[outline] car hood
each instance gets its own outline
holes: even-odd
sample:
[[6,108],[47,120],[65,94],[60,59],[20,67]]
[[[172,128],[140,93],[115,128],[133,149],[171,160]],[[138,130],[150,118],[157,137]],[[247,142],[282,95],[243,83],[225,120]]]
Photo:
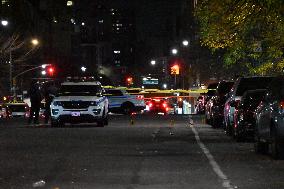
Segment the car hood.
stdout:
[[95,101],[100,100],[106,97],[89,96],[58,96],[60,97],[56,97],[52,100],[55,101]]

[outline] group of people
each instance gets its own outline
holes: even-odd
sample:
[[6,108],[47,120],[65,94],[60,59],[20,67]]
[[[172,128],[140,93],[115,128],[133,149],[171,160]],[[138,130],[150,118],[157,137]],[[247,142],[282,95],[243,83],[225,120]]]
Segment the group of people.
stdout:
[[30,111],[30,115],[28,121],[29,125],[30,124],[33,122],[35,124],[39,124],[39,114],[42,100],[45,99],[44,110],[45,108],[44,117],[44,122],[47,124],[49,120],[50,116],[50,105],[54,96],[55,96],[56,92],[56,88],[54,84],[55,83],[47,83],[41,87],[41,85],[36,81],[32,81],[29,91],[30,100],[31,104]]

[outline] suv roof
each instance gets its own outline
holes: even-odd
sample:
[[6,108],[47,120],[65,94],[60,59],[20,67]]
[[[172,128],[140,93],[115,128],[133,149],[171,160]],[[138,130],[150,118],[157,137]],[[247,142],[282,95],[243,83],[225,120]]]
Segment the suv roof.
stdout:
[[89,82],[85,82],[79,81],[81,82],[64,82],[60,85],[101,85],[101,83],[97,81]]
[[222,94],[227,94],[229,91],[230,93],[230,91],[234,84],[234,81],[220,81],[218,85],[216,91],[217,89],[217,93]]
[[237,82],[236,82],[234,87],[232,88],[235,90],[234,92],[236,96],[241,96],[243,95],[245,91],[249,90],[262,89],[266,89],[271,81],[272,81],[273,77],[265,76],[255,76],[251,77],[242,77],[237,79]]

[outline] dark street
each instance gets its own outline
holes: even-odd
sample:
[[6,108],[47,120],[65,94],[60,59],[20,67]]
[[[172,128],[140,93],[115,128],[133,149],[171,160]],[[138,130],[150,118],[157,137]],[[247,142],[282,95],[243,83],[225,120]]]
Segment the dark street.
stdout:
[[166,116],[140,115],[133,118],[133,122],[126,116],[112,115],[108,126],[100,128],[95,125],[80,125],[72,126],[68,125],[62,128],[51,128],[45,125],[28,127],[23,120],[9,120],[9,123],[1,124],[1,140],[0,147],[1,153],[0,168],[0,188],[28,189],[33,188],[64,189],[75,188],[116,188],[132,189],[145,188],[160,189],[171,188],[247,188],[251,189],[266,188],[283,188],[283,176],[284,162],[272,160],[268,155],[256,155],[253,150],[253,143],[237,143],[225,135],[222,129],[212,129],[209,125],[203,124],[203,118],[196,116]]

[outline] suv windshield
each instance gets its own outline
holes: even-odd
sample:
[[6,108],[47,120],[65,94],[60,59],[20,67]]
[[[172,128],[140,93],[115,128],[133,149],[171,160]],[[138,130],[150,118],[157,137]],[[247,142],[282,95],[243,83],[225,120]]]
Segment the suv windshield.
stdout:
[[271,82],[272,78],[273,77],[255,77],[251,78],[243,78],[241,79],[239,84],[237,88],[236,95],[237,96],[241,96],[243,95],[245,91],[249,90],[260,89],[265,89],[267,88],[269,83]]
[[62,85],[60,89],[60,95],[71,96],[82,96],[80,95],[87,96],[94,96],[101,92],[101,87],[97,85]]
[[227,94],[231,89],[234,83],[235,82],[220,82],[220,83],[217,88],[217,92],[220,94]]

